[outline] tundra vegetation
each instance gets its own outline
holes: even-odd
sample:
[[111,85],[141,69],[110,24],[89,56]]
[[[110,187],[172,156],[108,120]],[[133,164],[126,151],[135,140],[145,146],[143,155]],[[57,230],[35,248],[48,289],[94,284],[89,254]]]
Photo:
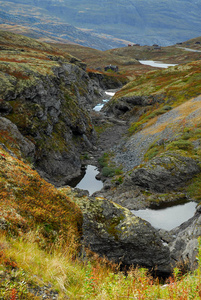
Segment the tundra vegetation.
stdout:
[[[145,152],[143,161],[145,163],[155,157],[164,154],[169,151],[177,153],[194,159],[201,163],[201,154],[198,146],[201,137],[200,132],[201,125],[198,111],[200,108],[199,100],[194,107],[193,99],[200,95],[201,78],[200,73],[201,60],[188,63],[162,70],[148,72],[138,77],[126,85],[119,91],[115,95],[105,106],[105,110],[117,114],[124,120],[129,119],[130,121],[128,131],[128,136],[133,137],[137,132],[147,134],[156,134],[162,132],[165,128],[169,128],[169,132],[165,137],[156,138],[154,142],[150,144],[149,148]],[[186,186],[187,194],[199,202],[200,200],[200,173]],[[174,121],[169,119],[161,124],[157,123],[158,117],[174,109],[175,114]],[[127,110],[123,112],[117,109],[122,103],[127,106]],[[145,104],[136,104],[136,99],[141,99],[140,102]],[[134,117],[136,122],[131,122]],[[133,101],[134,105],[130,105]]]
[[[190,272],[185,272],[182,268],[176,267],[170,277],[161,281],[147,270],[139,267],[130,269],[122,272],[121,267],[86,249],[83,251],[81,243],[83,218],[82,212],[76,204],[83,197],[83,204],[87,196],[74,196],[70,191],[67,195],[43,179],[33,167],[33,158],[24,157],[15,136],[9,130],[1,130],[0,139],[0,285],[0,299],[10,300],[25,299],[122,299],[164,299],[197,300],[201,298],[201,240],[199,243],[197,259],[198,265],[197,270]],[[156,71],[146,74],[124,87],[112,100],[110,104],[136,92],[139,96],[147,90],[153,94],[162,93],[164,97],[161,103],[151,105],[145,113],[139,115],[139,126],[129,130],[130,136],[148,121],[155,122],[155,117],[164,113],[189,99],[199,94],[200,80],[200,61],[174,68],[167,71]],[[72,56],[60,53],[49,45],[36,43],[32,40],[13,35],[11,40],[5,33],[0,65],[1,87],[1,97],[8,95],[12,88],[13,82],[18,90],[26,86],[32,85],[37,76],[53,75],[52,71],[62,60],[71,62]],[[148,161],[166,151],[180,151],[184,155],[200,159],[200,149],[194,147],[195,142],[201,138],[200,122],[187,127],[184,121],[179,136],[167,144],[159,145],[155,143],[151,145],[145,155],[143,160]],[[34,143],[34,138],[27,129],[31,117],[29,107],[25,105],[21,99],[9,102],[10,106],[6,106],[2,98],[0,101],[1,111],[8,113],[12,122],[16,123],[23,134]],[[201,180],[199,173],[186,187],[190,195],[200,201]],[[73,85],[68,91],[65,90],[65,102],[73,108],[69,111],[65,106],[65,111],[72,114],[72,122],[77,113]],[[112,175],[119,176],[123,171],[111,163],[111,153],[105,153],[100,161],[103,167],[112,169]],[[57,134],[61,131],[62,125],[54,133],[54,144],[49,144],[49,147],[63,148],[62,140],[57,140]],[[109,231],[116,232],[116,222],[122,220],[117,220],[108,225]],[[13,51],[13,47],[18,47],[17,56]],[[90,131],[89,118],[86,128]],[[21,118],[17,118],[17,111]],[[32,42],[32,51],[29,50]],[[121,175],[118,180],[123,180]]]

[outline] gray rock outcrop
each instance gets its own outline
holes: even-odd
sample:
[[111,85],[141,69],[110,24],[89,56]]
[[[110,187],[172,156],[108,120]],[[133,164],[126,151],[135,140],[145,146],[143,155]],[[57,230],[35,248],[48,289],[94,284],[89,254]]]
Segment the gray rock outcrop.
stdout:
[[[90,115],[88,111],[92,107],[99,97],[102,97],[103,92],[97,82],[91,80],[85,71],[78,66],[64,61],[59,63],[56,62],[57,66],[53,66],[50,74],[44,75],[28,70],[28,74],[32,76],[32,80],[22,80],[9,76],[6,77],[7,83],[5,91],[2,84],[0,88],[0,94],[2,98],[0,102],[0,115],[11,120],[15,124],[22,135],[27,137],[24,139],[31,145],[35,145],[35,152],[33,161],[37,169],[42,176],[57,186],[62,185],[74,177],[79,175],[82,162],[80,158],[82,152],[93,148],[95,137],[95,133]],[[23,151],[29,151],[23,145]]]
[[163,101],[163,95],[150,95],[148,96],[133,96],[120,98],[117,100],[109,102],[104,108],[104,112],[108,114],[112,114],[117,117],[122,116],[127,113],[131,111],[131,110],[136,111],[137,115],[139,115],[138,109],[140,112],[141,110],[140,114],[142,114],[144,110],[142,109],[148,106],[152,105],[156,103],[162,103]]
[[193,159],[189,157],[183,156],[175,151],[176,152],[167,152],[156,157],[151,160],[143,166],[137,167],[126,181],[126,185],[132,184],[143,187],[143,188],[153,190],[157,192],[163,192],[169,190],[176,189],[180,186],[184,185],[186,181],[190,180],[194,175],[200,172],[200,167],[198,163]]
[[15,144],[15,147],[18,148],[21,154],[24,158],[29,158],[33,159],[34,158],[35,150],[35,145],[29,140],[20,133],[16,125],[6,118],[2,117],[0,117],[0,131],[7,135],[8,136],[12,139],[12,144]]
[[[74,199],[75,203],[79,206],[83,214],[83,241],[84,245],[103,257],[105,256],[110,260],[127,266],[132,265],[137,265],[146,267],[150,269],[154,269],[158,274],[169,274],[171,270],[168,247],[164,246],[157,231],[147,222],[133,215],[129,210],[124,208],[119,205],[102,198],[84,197],[75,196]],[[62,191],[72,198],[72,191],[69,195],[69,189],[62,189]]]
[[201,210],[199,206],[194,216],[189,220],[178,227],[170,231],[170,233],[173,237],[173,241],[169,244],[170,253],[172,266],[176,266],[178,265],[183,266],[190,270],[194,270],[198,265],[197,254],[198,256],[198,239],[201,235]]
[[[116,77],[108,76],[104,74],[96,72],[89,72],[88,74],[90,78],[94,81],[104,90],[112,89],[116,89],[122,87],[122,82],[119,81]],[[126,83],[126,79],[125,81],[124,83]]]

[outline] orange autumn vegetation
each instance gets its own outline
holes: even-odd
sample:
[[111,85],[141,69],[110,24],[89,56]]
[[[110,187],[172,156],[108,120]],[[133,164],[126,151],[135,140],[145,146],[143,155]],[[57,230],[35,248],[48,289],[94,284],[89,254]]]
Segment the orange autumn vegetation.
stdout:
[[28,165],[21,161],[11,156],[0,146],[0,212],[6,223],[6,232],[18,235],[29,230],[38,229],[42,235],[45,241],[49,243],[48,248],[54,242],[62,237],[65,242],[68,239],[69,233],[79,239],[82,222],[82,215],[79,209],[67,196],[63,195],[52,185],[48,183],[39,176],[39,174]]

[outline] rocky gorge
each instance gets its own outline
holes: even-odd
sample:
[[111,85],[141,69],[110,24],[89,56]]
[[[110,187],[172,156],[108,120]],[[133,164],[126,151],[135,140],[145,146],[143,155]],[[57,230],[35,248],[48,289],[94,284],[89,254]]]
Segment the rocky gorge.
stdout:
[[[62,196],[76,204],[83,217],[80,236],[83,246],[117,263],[121,263],[125,266],[137,265],[152,269],[157,275],[169,275],[174,267],[180,264],[191,270],[196,267],[197,239],[201,234],[199,198],[200,194],[199,186],[200,164],[200,144],[201,138],[200,121],[201,97],[197,96],[175,104],[168,102],[165,89],[159,93],[148,91],[142,95],[137,94],[121,95],[131,84],[118,91],[101,112],[94,112],[93,108],[104,96],[104,89],[121,87],[121,83],[101,75],[87,73],[82,62],[68,54],[59,52],[51,46],[30,39],[1,32],[0,95],[0,144],[2,151],[14,158],[23,161],[36,169],[40,176],[57,187]],[[194,217],[175,229],[168,231],[153,228],[148,222],[132,214],[130,210],[149,206],[153,204],[158,205],[164,202],[173,202],[179,199],[193,200],[199,203]],[[103,189],[89,197],[87,192],[66,187],[69,180],[80,174],[82,165],[93,161],[101,170],[99,177],[105,181]],[[1,227],[6,229],[6,220],[2,220]],[[6,154],[1,154],[2,165]],[[106,175],[104,169],[113,171]]]
[[[1,116],[10,119],[10,128],[14,122],[25,137],[28,137],[33,150],[28,153],[22,149],[23,155],[34,163],[41,174],[55,184],[60,185],[79,174],[81,166],[80,156],[84,149],[88,149],[92,148],[95,140],[95,134],[90,116],[88,110],[95,101],[102,97],[103,92],[99,85],[95,80],[90,80],[85,70],[85,65],[72,57],[63,57],[57,54],[52,55],[51,48],[42,50],[51,52],[51,55],[47,52],[44,57],[40,58],[40,53],[32,53],[31,45],[27,50],[26,38],[20,44],[18,52],[18,61],[15,63],[14,52],[4,45],[2,53],[11,63],[6,62],[1,64]],[[31,55],[32,61],[30,64],[25,64],[23,56]],[[43,47],[39,44],[32,47],[38,47],[37,52]],[[0,37],[6,38],[3,32]],[[15,35],[11,35],[10,40]]]
[[[166,231],[159,228],[156,233],[160,238],[169,250],[169,263],[172,267],[178,265],[182,265],[192,270],[197,264],[196,254],[198,245],[197,240],[200,236],[200,216],[199,197],[196,196],[200,171],[200,158],[199,154],[200,142],[199,128],[200,120],[200,95],[175,107],[171,107],[161,113],[161,108],[155,110],[159,113],[152,113],[152,118],[148,119],[145,123],[140,124],[139,129],[131,135],[127,134],[118,141],[117,145],[113,145],[110,149],[111,152],[108,164],[112,166],[121,166],[122,174],[114,176],[112,180],[106,178],[103,190],[94,194],[97,196],[106,198],[132,210],[136,210],[153,206],[159,207],[163,204],[168,203],[173,205],[178,201],[197,201],[197,209],[194,217],[171,231]],[[133,124],[137,124],[137,122],[146,109],[150,106],[150,97],[153,103],[163,103],[164,95],[158,96],[153,99],[153,96],[134,96],[128,99],[127,97],[120,99],[126,109],[122,109],[122,104],[117,103],[112,99],[103,110],[111,116],[123,116],[121,120],[125,120],[125,116],[130,114],[130,118],[135,121]]]

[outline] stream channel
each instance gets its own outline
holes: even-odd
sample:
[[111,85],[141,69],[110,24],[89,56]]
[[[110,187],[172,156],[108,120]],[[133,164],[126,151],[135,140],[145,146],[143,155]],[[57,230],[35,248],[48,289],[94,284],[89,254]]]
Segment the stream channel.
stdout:
[[[96,176],[99,172],[96,166],[91,165],[87,165],[82,167],[81,175],[74,179],[69,183],[70,186],[85,190],[88,190],[89,194],[90,195],[91,195],[95,192],[101,190],[103,187],[103,182],[100,180],[96,179]],[[93,109],[94,111],[99,112],[103,107],[105,103],[109,101],[111,97],[116,93],[112,91],[105,91],[106,96],[104,97],[107,99],[103,99],[101,103],[97,104]]]
[[[130,210],[133,214],[147,221],[154,227],[158,229],[170,230],[180,225],[184,222],[190,219],[194,214],[196,210],[197,203],[193,202],[181,201],[180,202],[163,205],[157,207],[149,208],[141,210]],[[97,180],[96,176],[99,172],[96,166],[90,165],[86,165],[88,166],[83,166],[81,175],[70,182],[70,186],[89,191],[89,195],[91,195],[97,191],[101,190],[103,187],[103,183],[101,180]],[[97,112],[101,110],[104,105],[115,93],[111,91],[106,91],[105,94],[107,99],[102,100],[102,103],[98,104],[92,109]],[[160,68],[166,68],[171,65],[158,62]]]

